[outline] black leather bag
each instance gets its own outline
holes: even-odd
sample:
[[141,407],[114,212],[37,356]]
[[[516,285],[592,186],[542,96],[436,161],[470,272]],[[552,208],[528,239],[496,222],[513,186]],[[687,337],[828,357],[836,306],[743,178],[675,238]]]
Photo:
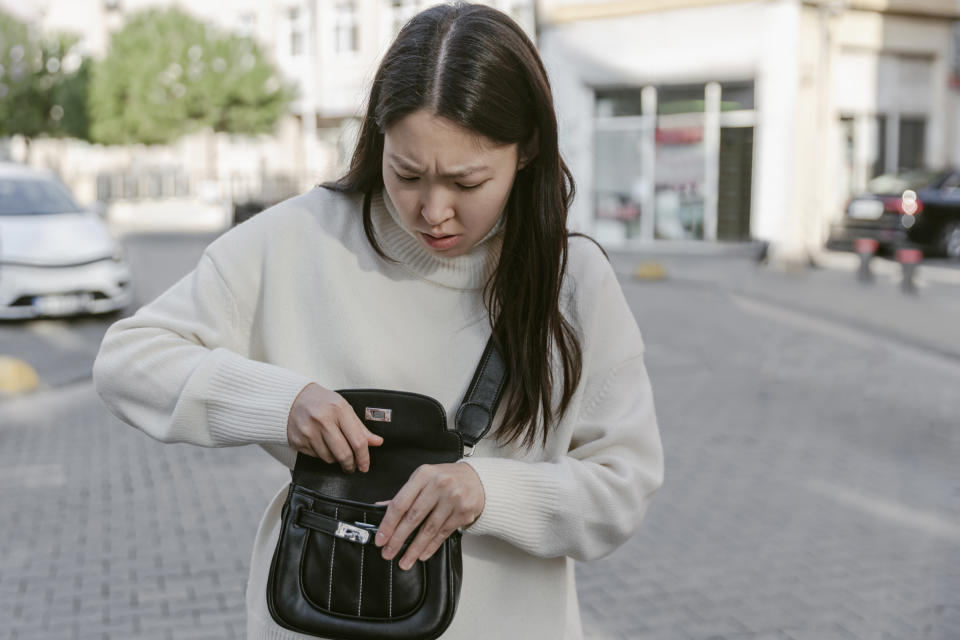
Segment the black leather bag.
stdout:
[[387,508],[374,503],[391,499],[420,465],[455,462],[468,454],[489,429],[504,387],[505,366],[491,338],[455,418],[456,431],[446,429],[446,414],[439,402],[428,396],[401,391],[356,389],[338,391],[350,404],[369,430],[385,439],[382,445],[370,448],[371,463],[368,473],[344,474],[339,466],[299,453],[282,513],[281,529],[267,583],[267,605],[274,620],[284,628],[318,637],[344,639],[433,640],[450,625],[456,609],[462,576],[460,533],[455,531],[427,561],[418,561],[406,572],[396,565],[406,546],[390,562],[383,560],[373,538]]

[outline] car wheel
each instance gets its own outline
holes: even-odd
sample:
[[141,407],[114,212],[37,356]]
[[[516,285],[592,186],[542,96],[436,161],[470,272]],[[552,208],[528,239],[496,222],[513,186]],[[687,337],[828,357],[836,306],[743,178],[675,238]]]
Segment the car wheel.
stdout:
[[960,259],[960,222],[952,222],[944,226],[941,235],[941,247],[944,253],[947,257],[955,260]]

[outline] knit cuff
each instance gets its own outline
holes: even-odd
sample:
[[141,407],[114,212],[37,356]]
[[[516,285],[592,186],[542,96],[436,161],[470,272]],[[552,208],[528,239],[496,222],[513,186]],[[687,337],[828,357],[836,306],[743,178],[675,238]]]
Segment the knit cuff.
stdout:
[[287,421],[292,404],[302,389],[312,382],[310,378],[281,367],[249,359],[223,349],[216,349],[218,361],[205,385],[200,385],[205,395],[204,403],[210,436],[215,446],[229,446],[255,443],[288,446],[287,433]]
[[481,535],[494,535],[524,549],[549,534],[549,529],[558,499],[556,481],[544,468],[547,463],[534,463],[502,458],[471,457],[462,461],[472,466],[480,478],[485,494],[485,505],[480,517],[466,529],[467,533]]

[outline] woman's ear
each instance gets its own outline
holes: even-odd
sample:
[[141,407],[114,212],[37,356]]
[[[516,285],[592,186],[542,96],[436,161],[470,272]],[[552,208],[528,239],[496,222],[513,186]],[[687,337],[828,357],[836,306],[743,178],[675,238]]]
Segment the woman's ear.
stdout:
[[536,156],[538,152],[539,140],[538,132],[535,131],[531,139],[522,145],[519,155],[518,164],[518,170],[525,168]]

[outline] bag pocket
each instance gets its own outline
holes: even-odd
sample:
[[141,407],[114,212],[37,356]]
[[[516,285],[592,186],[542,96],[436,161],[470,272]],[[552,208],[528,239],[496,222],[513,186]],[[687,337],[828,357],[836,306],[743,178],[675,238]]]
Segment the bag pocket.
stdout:
[[417,562],[406,572],[397,566],[403,550],[390,561],[382,559],[381,549],[373,544],[377,529],[387,507],[315,495],[298,505],[290,515],[293,526],[305,529],[299,571],[300,589],[304,598],[313,608],[341,617],[369,620],[395,620],[404,618],[416,612],[422,604],[425,593],[426,574],[423,562]]

